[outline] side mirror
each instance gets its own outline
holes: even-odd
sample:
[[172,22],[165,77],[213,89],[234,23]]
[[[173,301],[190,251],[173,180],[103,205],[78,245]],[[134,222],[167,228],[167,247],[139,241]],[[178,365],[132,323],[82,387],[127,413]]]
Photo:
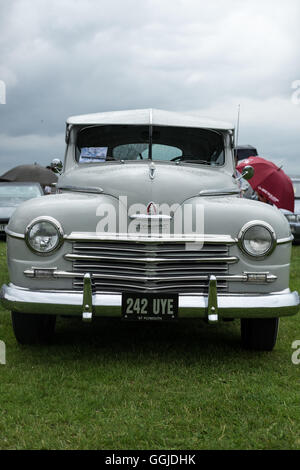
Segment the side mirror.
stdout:
[[243,171],[241,177],[248,181],[249,180],[254,176],[254,168],[252,166],[248,165],[249,166],[245,166]]
[[54,159],[53,159],[50,165],[51,169],[56,173],[60,174],[62,172],[63,168],[63,164],[61,160],[56,158]]

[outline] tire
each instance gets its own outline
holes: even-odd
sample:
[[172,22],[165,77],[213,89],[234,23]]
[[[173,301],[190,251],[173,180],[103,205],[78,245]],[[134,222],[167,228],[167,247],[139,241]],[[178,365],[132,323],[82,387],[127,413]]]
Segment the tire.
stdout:
[[272,351],[276,343],[278,331],[279,322],[279,318],[272,318],[270,319],[241,319],[241,337],[243,346],[247,349],[253,350],[268,351]]
[[56,319],[55,315],[27,314],[28,313],[11,312],[13,329],[15,336],[17,340],[20,344],[33,344],[42,343],[46,344],[50,343],[53,337],[55,328]]

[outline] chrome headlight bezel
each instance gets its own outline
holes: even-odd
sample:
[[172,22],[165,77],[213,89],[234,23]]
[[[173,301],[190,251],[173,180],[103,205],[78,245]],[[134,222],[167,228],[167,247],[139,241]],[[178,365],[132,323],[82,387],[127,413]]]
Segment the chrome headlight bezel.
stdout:
[[[61,247],[64,241],[64,232],[62,227],[60,223],[55,219],[51,217],[47,216],[42,216],[36,218],[30,222],[30,224],[26,227],[25,232],[25,241],[29,249],[35,254],[42,256],[50,256]],[[56,244],[47,251],[38,251],[31,245],[29,237],[31,231],[34,226],[43,222],[48,223],[54,227],[56,231],[58,236]]]
[[[252,221],[245,224],[242,228],[238,236],[238,244],[240,249],[248,256],[254,259],[264,260],[268,256],[275,250],[277,243],[276,233],[271,225],[263,221]],[[252,228],[257,226],[261,227],[269,233],[271,241],[269,248],[260,254],[251,252],[246,248],[245,243],[245,237],[248,230]]]

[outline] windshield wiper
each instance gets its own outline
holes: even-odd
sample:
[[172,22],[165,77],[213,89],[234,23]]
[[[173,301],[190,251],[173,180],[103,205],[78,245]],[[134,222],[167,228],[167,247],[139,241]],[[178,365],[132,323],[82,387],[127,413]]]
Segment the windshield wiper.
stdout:
[[177,160],[177,164],[182,163],[192,163],[203,164],[209,166],[211,166],[211,162],[205,161],[207,160],[195,159],[188,159],[182,158],[179,160]]
[[210,166],[211,164],[211,163],[205,160],[197,159],[183,159],[180,161],[190,163],[199,163],[204,164]]

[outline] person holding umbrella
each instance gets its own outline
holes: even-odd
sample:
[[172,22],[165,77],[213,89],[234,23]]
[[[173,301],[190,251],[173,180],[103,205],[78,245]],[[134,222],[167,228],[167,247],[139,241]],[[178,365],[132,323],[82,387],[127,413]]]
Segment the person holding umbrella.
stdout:
[[11,169],[1,176],[0,177],[0,181],[7,182],[38,182],[43,188],[45,194],[49,194],[49,190],[44,189],[50,187],[51,191],[51,184],[56,183],[58,179],[57,175],[49,169],[41,166],[37,164],[26,164],[24,165],[20,165]]

